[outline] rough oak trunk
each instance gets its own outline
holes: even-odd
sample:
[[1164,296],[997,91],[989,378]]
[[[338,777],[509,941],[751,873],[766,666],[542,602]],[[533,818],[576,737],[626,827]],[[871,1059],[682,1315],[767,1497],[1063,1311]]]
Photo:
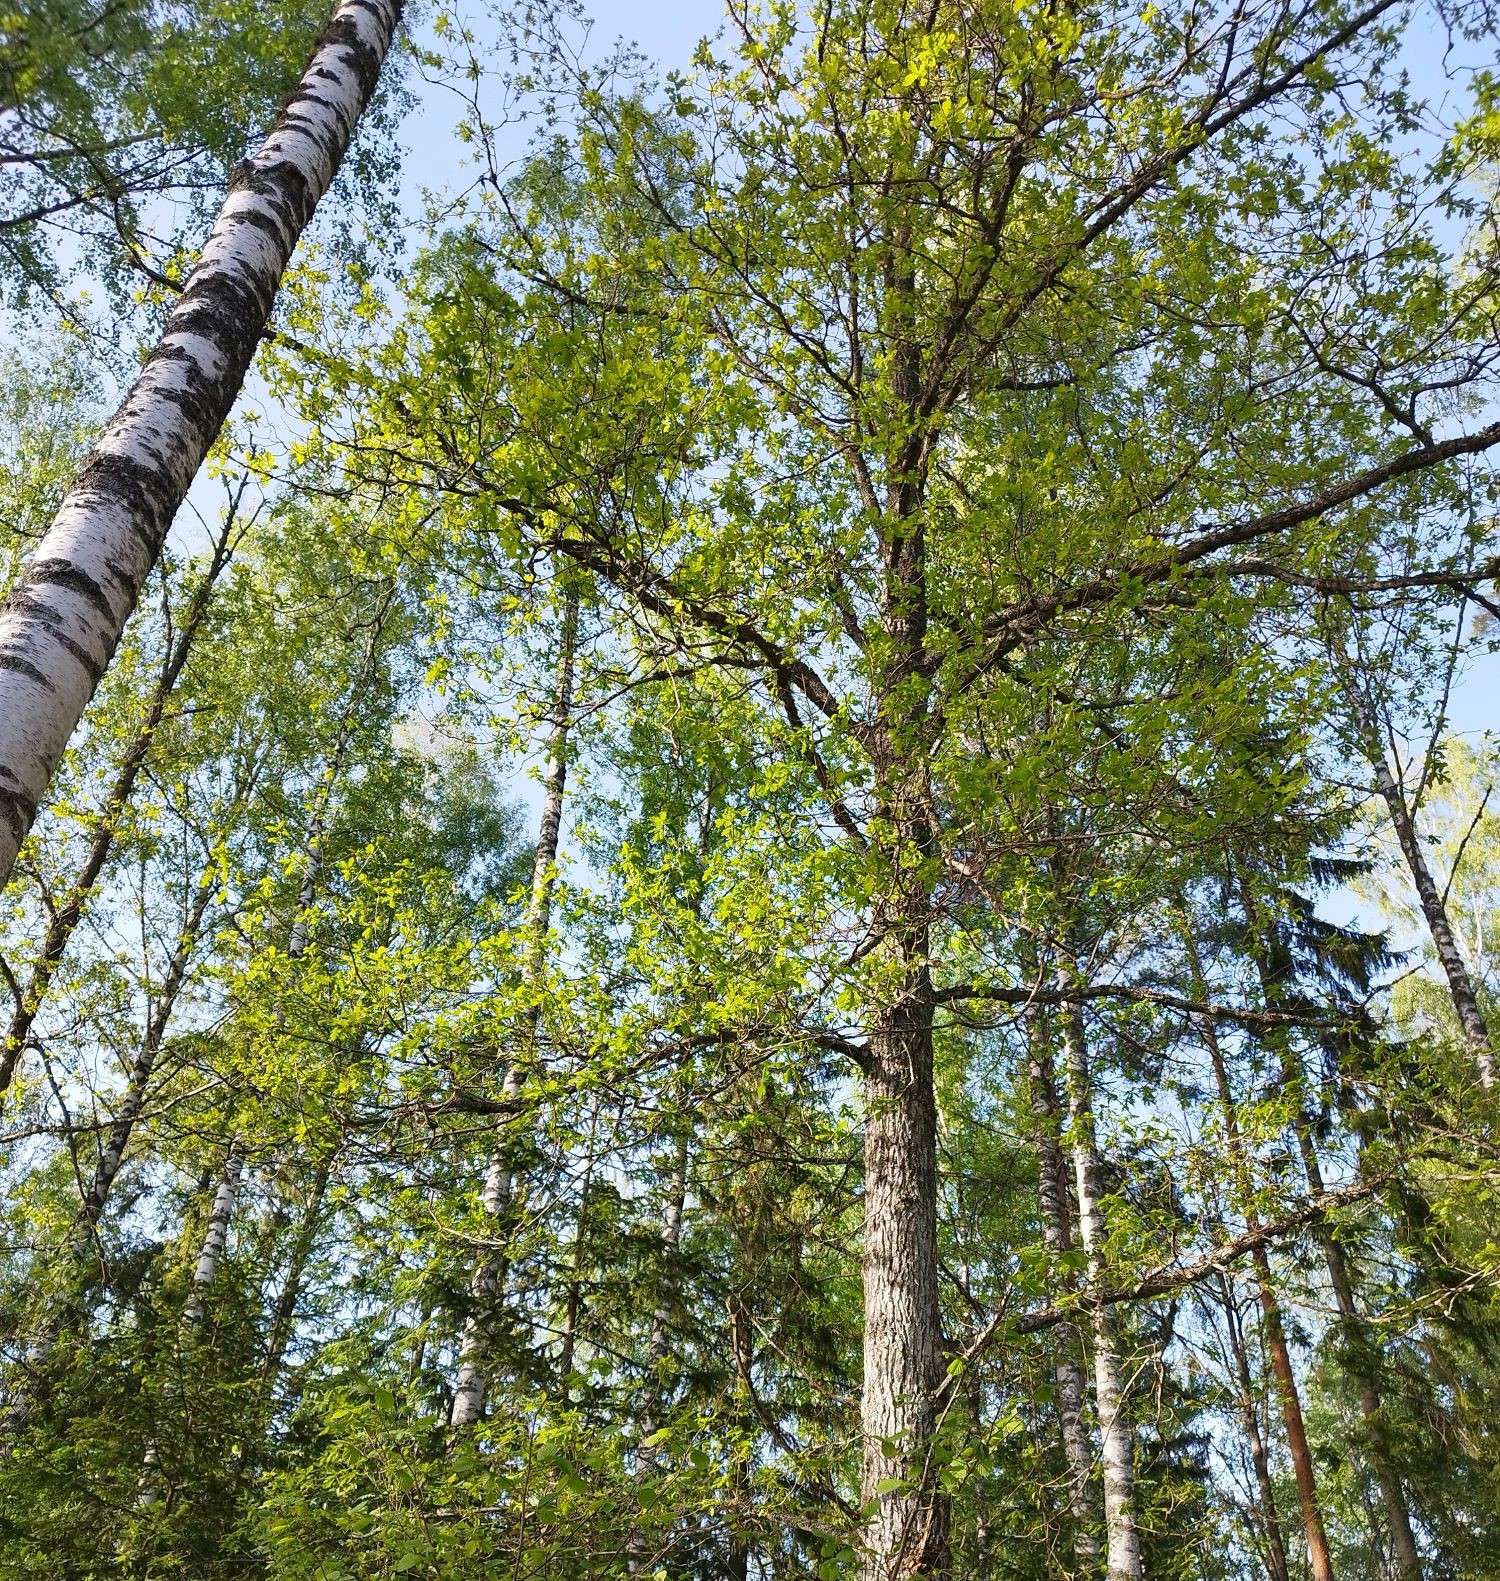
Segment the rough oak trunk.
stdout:
[[[525,930],[526,952],[522,975],[528,998],[523,1020],[508,1056],[500,1098],[508,1107],[517,1101],[535,1045],[546,972],[546,951],[565,796],[579,610],[576,582],[566,592],[559,636],[542,807]],[[476,1263],[470,1284],[470,1304],[463,1329],[449,1425],[456,1430],[475,1424],[483,1414],[486,1388],[484,1364],[504,1278],[506,1259],[502,1249],[487,1250]],[[481,1200],[482,1211],[493,1226],[502,1227],[513,1199],[512,1151],[502,1135],[490,1152]]]
[[334,177],[373,92],[399,20],[402,0],[340,0],[305,72],[260,150],[235,168],[218,218],[139,378],[93,448],[0,613],[0,883],[4,883],[68,741],[113,654],[175,515],[239,393],[293,249]]
[[[1108,1581],[1140,1581],[1142,1570],[1134,1478],[1134,1436],[1125,1400],[1125,1388],[1113,1308],[1096,1299],[1091,1304],[1094,1351],[1095,1396],[1100,1438],[1104,1497]],[[1069,1146],[1073,1157],[1080,1237],[1087,1261],[1090,1292],[1101,1289],[1104,1277],[1103,1246],[1108,1232],[1103,1206],[1103,1172],[1096,1139],[1090,1062],[1081,1010],[1075,1002],[1063,1006],[1062,1021],[1068,1092]],[[1072,984],[1063,973],[1059,982],[1064,991]]]
[[933,1081],[933,998],[924,941],[918,959],[909,962],[902,993],[871,1027],[865,1076],[862,1457],[861,1499],[869,1517],[865,1532],[864,1580],[947,1574],[949,1503],[927,1465],[945,1367],[938,1289],[936,1115]]
[[[1043,1243],[1055,1267],[1072,1248],[1071,1216],[1061,1138],[1063,1129],[1051,1045],[1051,1022],[1035,1008],[1028,1019],[1031,1101],[1036,1124],[1035,1142],[1038,1158],[1038,1204]],[[1100,1558],[1090,1494],[1093,1448],[1084,1415],[1086,1391],[1082,1337],[1074,1323],[1057,1325],[1054,1374],[1060,1434],[1066,1464],[1075,1566],[1081,1574],[1093,1574]]]

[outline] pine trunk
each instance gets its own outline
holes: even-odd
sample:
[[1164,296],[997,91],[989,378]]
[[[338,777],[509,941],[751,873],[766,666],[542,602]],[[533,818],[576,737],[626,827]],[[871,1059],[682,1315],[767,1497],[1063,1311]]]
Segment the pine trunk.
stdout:
[[340,0],[300,82],[256,156],[236,167],[216,223],[135,385],[100,437],[0,613],[0,885],[5,881],[63,751],[116,648],[174,518],[242,386],[291,253],[344,157],[357,123],[370,100],[399,19],[401,0]]
[[1266,1545],[1266,1559],[1269,1581],[1289,1581],[1289,1568],[1266,1444],[1262,1431],[1256,1393],[1244,1339],[1243,1329],[1233,1290],[1226,1276],[1221,1271],[1219,1281],[1238,1392],[1242,1418],[1250,1451]]
[[[1365,1430],[1365,1451],[1378,1488],[1398,1581],[1419,1581],[1422,1570],[1405,1494],[1385,1443],[1378,1393],[1370,1368],[1365,1364],[1362,1326],[1344,1253],[1325,1223],[1317,1231],[1340,1316],[1340,1331],[1345,1344],[1347,1374],[1355,1389]],[[1325,1184],[1313,1137],[1313,1122],[1306,1103],[1306,1076],[1284,1032],[1272,1038],[1284,1089],[1296,1097],[1294,1128],[1309,1194],[1315,1197],[1323,1195]],[[1269,951],[1269,941],[1256,925],[1256,908],[1247,884],[1240,883],[1240,898],[1251,933],[1251,949],[1265,1004],[1272,1008],[1277,1003],[1277,984]]]

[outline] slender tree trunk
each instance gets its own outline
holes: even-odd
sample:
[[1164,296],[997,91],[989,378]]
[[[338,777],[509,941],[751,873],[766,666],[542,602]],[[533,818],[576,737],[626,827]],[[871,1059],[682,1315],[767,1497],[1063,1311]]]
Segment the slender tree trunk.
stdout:
[[[1405,1494],[1385,1441],[1378,1391],[1368,1362],[1362,1324],[1344,1252],[1326,1223],[1318,1226],[1317,1237],[1334,1292],[1345,1351],[1345,1369],[1359,1403],[1365,1434],[1364,1448],[1377,1486],[1399,1581],[1419,1581],[1422,1570]],[[1326,1191],[1306,1098],[1306,1075],[1283,1032],[1273,1038],[1284,1089],[1296,1098],[1294,1129],[1309,1194],[1319,1197]],[[1251,949],[1266,1006],[1273,1009],[1278,1001],[1278,986],[1271,962],[1269,942],[1256,925],[1256,909],[1247,885],[1240,883],[1240,897],[1251,934]]]
[[207,1294],[216,1276],[227,1244],[228,1234],[237,1203],[244,1158],[238,1138],[230,1144],[211,1208],[193,1277],[191,1292],[184,1311],[184,1322],[190,1330],[200,1326],[205,1315]]
[[750,1536],[752,1507],[751,1466],[754,1442],[758,1425],[753,1406],[754,1330],[748,1290],[743,1285],[730,1296],[728,1312],[730,1347],[735,1376],[736,1415],[739,1428],[744,1435],[744,1444],[736,1449],[733,1476],[734,1496],[729,1528],[729,1550],[726,1567],[729,1581],[749,1581],[751,1554]]
[[[1063,1323],[1055,1330],[1054,1374],[1059,1425],[1067,1473],[1075,1567],[1084,1576],[1094,1573],[1100,1557],[1089,1488],[1094,1454],[1083,1412],[1086,1392],[1082,1338],[1075,1324]],[[1065,1165],[1061,1143],[1062,1126],[1050,1040],[1051,1024],[1039,1010],[1033,1009],[1028,1020],[1032,1111],[1037,1123],[1035,1136],[1039,1170],[1038,1200],[1043,1243],[1056,1267],[1071,1249],[1072,1239]]]
[[402,0],[340,0],[300,82],[256,156],[235,168],[225,203],[156,346],[135,385],[84,462],[55,519],[0,612],[0,883],[4,882],[68,741],[111,658],[177,511],[239,393],[294,246],[333,179],[372,94],[399,19]]
[[1404,793],[1388,764],[1376,710],[1351,673],[1345,658],[1345,684],[1378,793],[1386,804],[1400,849],[1413,882],[1437,957],[1447,980],[1450,996],[1482,1088],[1490,1092],[1495,1086],[1494,1043],[1479,1006],[1474,982],[1450,924],[1444,899],[1434,879]]
[[1265,1440],[1261,1428],[1256,1392],[1247,1354],[1241,1320],[1233,1290],[1226,1276],[1221,1271],[1219,1281],[1239,1397],[1239,1402],[1256,1481],[1262,1524],[1265,1534],[1268,1581],[1289,1581],[1289,1568]]
[[324,1202],[333,1171],[333,1159],[323,1159],[316,1170],[269,1325],[260,1373],[263,1405],[268,1404],[294,1331],[307,1265],[313,1251],[321,1221]]
[[[570,583],[566,593],[559,640],[544,795],[525,930],[527,956],[523,968],[528,1001],[503,1077],[501,1096],[507,1107],[517,1100],[534,1051],[546,970],[546,950],[566,785],[579,605],[576,583]],[[476,1263],[470,1286],[470,1307],[464,1325],[449,1425],[456,1430],[477,1423],[483,1412],[486,1388],[484,1361],[503,1281],[506,1259],[502,1250],[489,1248]],[[503,1131],[489,1157],[481,1201],[484,1213],[498,1233],[508,1215],[513,1195],[512,1150]]]
[[569,1394],[569,1380],[573,1371],[582,1301],[582,1281],[588,1208],[596,1162],[596,1142],[598,1118],[602,1102],[602,1091],[595,1090],[591,1102],[584,1168],[580,1181],[578,1204],[564,1309],[563,1325],[558,1367],[560,1392],[566,1401]]
[[[1332,1581],[1333,1572],[1316,1484],[1315,1472],[1302,1414],[1300,1394],[1286,1338],[1285,1327],[1266,1250],[1263,1244],[1254,1249],[1253,1259],[1265,1338],[1274,1374],[1289,1454],[1293,1467],[1313,1581]],[[1232,1166],[1249,1230],[1258,1228],[1254,1189],[1239,1127],[1232,1087],[1217,1032],[1211,1021],[1205,1021],[1202,1034],[1214,1071]],[[1190,938],[1187,945],[1198,993],[1203,994],[1203,974]]]
[[39,956],[33,964],[0,1044],[0,1094],[9,1088],[55,974],[109,858],[124,810],[128,805],[171,696],[183,672],[219,577],[231,558],[234,526],[238,497],[214,545],[213,553],[193,594],[147,704],[145,714],[123,758],[100,814],[85,859],[62,904],[52,913]]
[[[76,1214],[68,1244],[71,1256],[81,1269],[89,1257],[96,1229],[146,1099],[148,1089],[209,903],[217,888],[216,874],[209,872],[200,880],[173,955],[148,1016],[138,1053],[128,1075],[125,1092],[101,1147],[92,1178]],[[0,1427],[0,1439],[12,1440],[29,1422],[47,1363],[70,1318],[70,1305],[55,1306],[34,1332]]]
[[[1109,1581],[1139,1581],[1142,1573],[1134,1478],[1134,1436],[1125,1401],[1125,1389],[1113,1309],[1097,1299],[1092,1304],[1096,1409],[1099,1421]],[[1100,1289],[1104,1280],[1103,1249],[1107,1231],[1103,1206],[1103,1173],[1096,1140],[1090,1063],[1081,1011],[1076,1003],[1063,1006],[1062,1027],[1068,1077],[1069,1144],[1073,1158],[1081,1243],[1088,1260],[1088,1278],[1091,1291]],[[1064,989],[1070,986],[1065,973],[1060,980]]]
[[182,931],[153,1006],[137,1057],[128,1076],[125,1094],[108,1131],[80,1211],[78,1232],[85,1246],[100,1219],[146,1099],[149,1085],[209,904],[218,886],[217,870],[210,870],[201,878]]
[[654,1467],[658,1459],[655,1447],[650,1441],[660,1424],[664,1391],[663,1373],[670,1349],[672,1315],[677,1293],[676,1259],[680,1243],[686,1197],[689,1156],[689,1137],[684,1133],[678,1140],[663,1218],[661,1237],[663,1264],[647,1350],[639,1434],[638,1463],[643,1471]]
[[1333,1581],[1333,1570],[1318,1497],[1315,1472],[1301,1408],[1300,1395],[1265,1246],[1258,1246],[1253,1254],[1265,1334],[1281,1406],[1288,1447],[1294,1471],[1313,1581]]

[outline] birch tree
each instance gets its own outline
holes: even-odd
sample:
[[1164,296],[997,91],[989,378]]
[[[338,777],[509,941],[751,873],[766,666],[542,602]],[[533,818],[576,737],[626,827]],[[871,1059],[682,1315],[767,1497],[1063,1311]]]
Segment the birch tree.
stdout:
[[398,0],[349,0],[336,8],[301,82],[255,157],[236,168],[228,197],[140,378],[97,442],[0,613],[0,883],[6,879],[64,749],[113,653],[177,511],[242,386],[294,246],[333,180],[375,87],[399,18]]

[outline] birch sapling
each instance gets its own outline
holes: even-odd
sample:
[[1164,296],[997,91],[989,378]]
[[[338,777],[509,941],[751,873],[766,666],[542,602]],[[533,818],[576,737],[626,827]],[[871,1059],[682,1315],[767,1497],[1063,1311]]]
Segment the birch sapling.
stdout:
[[235,168],[218,218],[140,376],[81,467],[50,526],[0,611],[0,884],[5,881],[63,752],[119,641],[172,522],[243,384],[292,251],[336,173],[372,95],[399,21],[402,0],[340,0],[302,78],[257,154]]

